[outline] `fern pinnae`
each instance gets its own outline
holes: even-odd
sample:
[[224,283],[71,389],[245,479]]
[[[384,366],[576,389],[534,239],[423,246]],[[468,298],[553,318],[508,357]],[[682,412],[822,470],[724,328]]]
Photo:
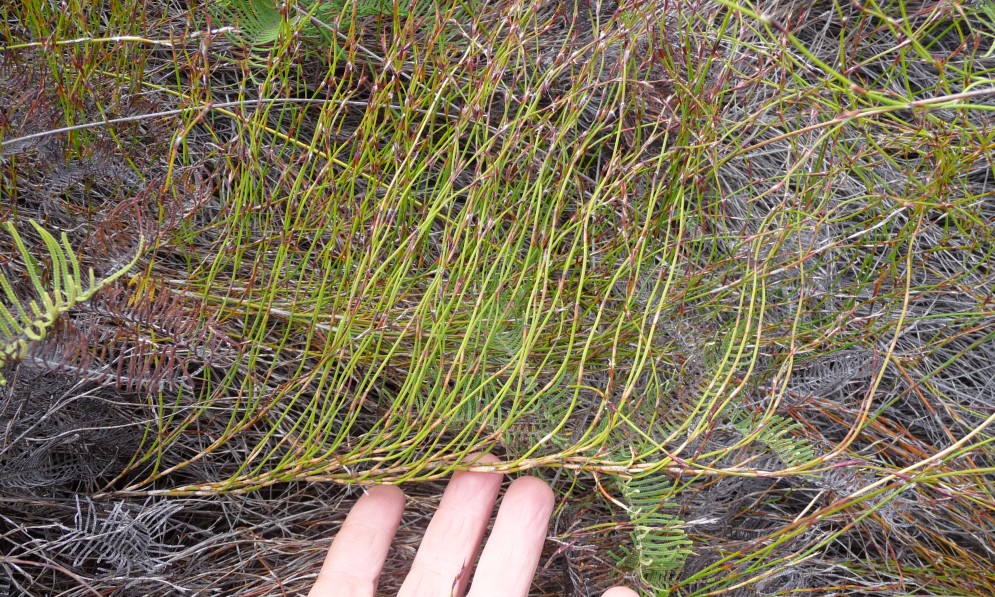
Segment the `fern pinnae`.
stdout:
[[396,11],[398,16],[404,16],[427,9],[431,4],[422,0],[418,0],[410,6],[406,1],[397,3],[387,0],[334,0],[325,2],[303,1],[294,6],[297,16],[284,15],[273,0],[227,0],[218,10],[218,16],[225,21],[234,23],[238,38],[251,49],[262,50],[272,47],[279,41],[285,22],[293,32],[299,30],[306,35],[316,35],[331,44],[337,53],[341,50],[334,36],[314,24],[314,19],[321,23],[336,23],[348,18],[352,19],[390,15]]
[[284,19],[271,0],[240,0],[235,1],[225,2],[219,10],[220,14],[233,22],[238,32],[250,46],[258,47],[275,43],[279,39],[280,29]]
[[[82,269],[65,233],[61,234],[61,244],[37,222],[29,220],[46,246],[52,265],[52,285],[47,285],[42,281],[37,262],[11,222],[6,222],[6,227],[25,265],[25,269],[37,298],[24,301],[18,298],[11,284],[4,275],[0,274],[0,284],[11,307],[0,305],[0,367],[24,358],[31,343],[43,340],[59,316],[80,303],[88,300],[101,290],[117,280],[133,267],[142,254],[144,239],[140,238],[139,247],[131,260],[106,277],[98,280],[92,268],[87,271],[88,285],[84,288]],[[0,374],[0,385],[5,385],[6,379]],[[19,316],[14,316],[11,309]]]
[[793,437],[792,432],[802,427],[799,423],[789,418],[774,413],[758,421],[748,414],[743,414],[734,418],[732,423],[735,428],[746,437],[751,437],[768,448],[788,467],[798,467],[812,461],[815,457],[812,446],[806,439]]
[[630,519],[633,529],[631,534],[633,553],[627,555],[635,560],[629,563],[650,586],[662,586],[670,575],[680,571],[691,552],[691,543],[683,528],[683,522],[676,516],[661,511],[666,508],[674,505],[669,502],[674,493],[673,482],[665,476],[657,474],[638,478],[622,480],[619,486],[629,506]]

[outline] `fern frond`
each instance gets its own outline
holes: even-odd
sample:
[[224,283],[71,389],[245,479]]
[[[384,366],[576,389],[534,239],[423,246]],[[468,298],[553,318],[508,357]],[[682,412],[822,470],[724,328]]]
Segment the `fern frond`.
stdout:
[[96,562],[99,566],[118,573],[130,573],[134,568],[148,574],[159,570],[166,565],[166,556],[174,551],[174,547],[166,542],[166,533],[169,519],[183,507],[171,501],[148,501],[141,506],[120,501],[107,505],[96,503],[88,498],[80,499],[77,495],[76,502],[75,528],[63,539],[64,549],[72,555],[74,567],[79,568],[91,561]]
[[691,543],[682,527],[683,521],[675,516],[662,511],[673,506],[669,501],[673,494],[673,483],[664,475],[652,475],[645,477],[620,481],[620,489],[629,506],[632,533],[633,553],[626,554],[632,569],[650,586],[659,587],[667,584],[667,579],[680,570],[691,551]]
[[237,0],[223,3],[219,11],[220,16],[234,25],[240,33],[241,40],[251,47],[264,46],[272,44],[278,40],[283,22],[283,18],[279,10],[271,0]]
[[764,445],[768,448],[788,467],[800,466],[813,460],[814,456],[813,448],[807,440],[793,436],[792,432],[802,427],[799,423],[786,417],[774,414],[769,416],[758,422],[750,415],[745,413],[731,421],[733,426],[745,436],[755,435],[755,441]]
[[[121,277],[136,263],[142,252],[142,241],[132,260],[104,278],[98,280],[92,268],[88,269],[85,280],[78,259],[65,234],[61,234],[61,243],[34,220],[30,222],[46,246],[51,263],[51,284],[44,284],[37,260],[30,252],[12,223],[7,221],[6,226],[24,263],[35,297],[25,302],[17,296],[11,283],[4,275],[0,274],[0,286],[6,299],[7,305],[0,303],[0,367],[23,359],[27,353],[30,343],[44,339],[60,315],[92,297],[99,291]],[[0,374],[0,385],[5,385],[6,379]]]
[[[273,45],[278,41],[285,19],[278,4],[271,0],[227,0],[219,10],[219,16],[224,20],[233,24],[239,33],[238,38],[251,48],[263,48]],[[335,0],[324,2],[308,1],[299,3],[296,12],[291,8],[286,17],[292,29],[300,29],[304,35],[318,35],[334,43],[327,31],[314,25],[310,17],[327,24],[333,24],[345,18],[360,18],[393,14],[395,9],[393,0]],[[397,4],[397,14],[402,17],[410,13],[407,1]],[[418,5],[422,7],[429,5],[423,0],[419,0]]]
[[[150,388],[154,391],[173,389],[190,383],[191,378],[210,365],[231,366],[237,351],[236,342],[224,333],[201,304],[181,292],[176,294],[149,284],[137,292],[127,289],[112,288],[79,308],[86,316],[86,324],[76,327],[66,325],[69,341],[56,343],[53,362],[61,364],[59,368],[98,382],[111,382],[124,389]],[[44,352],[33,350],[27,357],[45,368],[49,364],[37,362]],[[87,350],[70,354],[64,348],[81,345]],[[95,360],[94,352],[99,352],[100,358]]]

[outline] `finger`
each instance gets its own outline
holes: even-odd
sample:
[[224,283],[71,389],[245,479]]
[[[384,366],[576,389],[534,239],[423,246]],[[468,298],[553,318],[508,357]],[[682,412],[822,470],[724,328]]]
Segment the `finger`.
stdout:
[[[503,476],[498,473],[457,472],[450,481],[444,493],[437,512],[430,522],[409,573],[400,589],[398,597],[437,597],[441,595],[462,595],[477,555],[482,538],[492,514]],[[477,462],[492,462],[498,459],[491,457],[483,457]]]
[[403,492],[395,486],[375,486],[356,502],[333,541],[316,582],[308,597],[374,597],[379,577],[389,548],[397,529],[404,508],[405,500]]
[[602,597],[639,597],[637,593],[631,589],[624,587],[613,587],[604,593]]
[[497,595],[509,597],[525,597],[528,593],[541,553],[554,503],[554,497],[550,486],[536,477],[523,477],[514,481],[503,498],[494,526],[482,553],[469,595],[483,597]]

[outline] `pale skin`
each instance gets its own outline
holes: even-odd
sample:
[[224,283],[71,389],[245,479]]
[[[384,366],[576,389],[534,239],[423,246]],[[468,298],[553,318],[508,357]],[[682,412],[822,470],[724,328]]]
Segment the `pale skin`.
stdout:
[[[410,571],[398,593],[398,597],[435,597],[451,595],[473,597],[527,597],[540,557],[554,503],[553,492],[546,483],[535,477],[523,477],[513,481],[504,496],[491,533],[481,552],[480,546],[501,487],[502,475],[498,473],[457,472],[448,484],[437,512],[429,524]],[[357,501],[334,539],[309,597],[373,597],[389,548],[399,524],[405,501],[404,493],[394,486],[375,486]],[[616,587],[604,593],[603,597],[639,597],[631,589]],[[473,562],[477,562],[471,586],[469,582]],[[486,456],[477,462],[490,462]]]

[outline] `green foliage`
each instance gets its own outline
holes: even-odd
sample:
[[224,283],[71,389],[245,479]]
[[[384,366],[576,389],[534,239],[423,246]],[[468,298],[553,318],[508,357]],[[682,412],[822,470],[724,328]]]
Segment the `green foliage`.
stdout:
[[238,32],[236,36],[248,46],[259,50],[268,49],[278,42],[282,34],[298,32],[307,37],[320,39],[338,49],[341,42],[336,38],[331,27],[341,22],[368,17],[397,15],[403,17],[432,5],[428,0],[420,0],[413,6],[404,0],[397,3],[393,0],[338,0],[326,1],[306,0],[298,2],[278,2],[274,0],[224,0],[215,9],[222,21],[235,27]]
[[[216,9],[225,22],[237,28],[240,38],[251,47],[267,46],[275,43],[279,38],[281,30],[287,22],[279,9],[272,0],[231,0],[220,4]],[[298,15],[292,17],[290,22],[295,23],[301,20],[302,16]]]
[[633,528],[631,535],[633,551],[625,556],[626,567],[634,571],[648,587],[664,588],[681,569],[690,553],[692,544],[682,527],[683,523],[679,518],[664,511],[676,507],[671,501],[674,497],[674,482],[664,475],[655,474],[619,481],[621,492],[629,507],[629,521]]
[[766,446],[777,456],[786,467],[796,467],[801,466],[812,461],[815,455],[811,444],[805,438],[794,437],[793,433],[801,428],[800,424],[784,416],[775,414],[767,416],[759,420],[745,412],[734,415],[733,425],[740,433],[756,442]]
[[[995,594],[989,559],[993,548],[991,362],[995,362],[993,152],[992,66],[971,36],[990,31],[957,2],[846,2],[496,2],[474,12],[441,2],[414,19],[406,4],[321,2],[230,1],[206,24],[200,6],[182,15],[150,0],[164,20],[120,39],[99,28],[117,4],[94,9],[31,0],[0,28],[28,22],[35,41],[17,44],[25,70],[51,72],[50,130],[81,123],[115,155],[144,153],[145,192],[108,200],[90,174],[70,183],[65,169],[32,175],[27,150],[8,158],[0,173],[17,188],[18,212],[51,215],[62,229],[105,228],[92,238],[112,239],[128,209],[160,227],[141,293],[102,303],[106,333],[89,342],[124,372],[139,342],[163,370],[187,376],[183,385],[135,384],[148,392],[126,422],[147,431],[128,465],[100,491],[121,496],[210,496],[220,505],[234,493],[314,481],[359,484],[437,479],[465,466],[471,452],[500,453],[502,471],[619,479],[634,527],[629,564],[649,588],[701,595],[738,591],[825,594],[845,588]],[[582,507],[563,547],[576,571],[611,573],[589,537],[627,528],[625,515]],[[139,87],[156,104],[128,112],[128,122],[158,127],[152,142],[137,143],[91,91],[119,88],[107,78]],[[160,568],[193,593],[213,590],[209,571],[190,581],[185,561]],[[26,93],[7,98],[11,123],[47,101]],[[0,71],[0,92],[44,89]],[[205,33],[217,24],[234,26],[242,46]],[[249,584],[277,573],[242,571],[244,593],[270,593]],[[133,300],[143,307],[138,318],[117,307]],[[8,137],[35,134],[26,124]]]
[[972,25],[977,35],[981,38],[986,39],[989,45],[989,49],[984,54],[985,57],[989,57],[995,54],[995,0],[978,0],[974,7]]
[[[23,301],[18,297],[10,280],[0,272],[0,286],[3,290],[7,305],[0,303],[0,368],[23,358],[27,353],[30,343],[43,340],[60,315],[87,300],[125,274],[137,261],[141,254],[140,248],[132,260],[104,278],[98,280],[92,268],[88,268],[85,278],[82,272],[79,261],[65,234],[61,234],[61,243],[50,233],[32,219],[31,224],[46,246],[50,262],[46,276],[36,257],[28,249],[13,223],[8,221],[5,225],[17,248],[29,278],[35,297]],[[6,384],[6,379],[0,374],[0,385]]]

